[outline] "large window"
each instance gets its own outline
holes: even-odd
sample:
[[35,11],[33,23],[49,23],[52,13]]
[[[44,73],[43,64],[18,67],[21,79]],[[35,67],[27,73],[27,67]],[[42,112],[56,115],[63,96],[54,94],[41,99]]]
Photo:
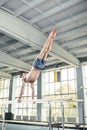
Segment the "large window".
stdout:
[[[9,90],[10,80],[6,79],[0,79],[0,101],[5,101],[9,100]],[[8,105],[1,105],[0,103],[0,115],[4,114],[3,113],[4,108],[3,110],[4,106],[5,107],[5,111],[8,111]]]
[[[68,68],[66,69],[57,70],[51,71],[47,71],[43,73],[42,93],[42,97],[46,99],[55,99],[59,100],[64,99],[68,100],[73,99],[73,100],[77,99],[77,91],[76,87],[77,89],[76,80],[76,72],[75,68]],[[73,119],[73,122],[76,121],[77,113],[76,115],[77,111],[77,103],[75,102],[68,102],[64,103],[52,103],[51,107],[52,111],[51,116],[53,117],[50,119],[55,120],[61,121],[62,119],[62,111],[61,107],[64,106],[64,110],[65,114],[64,112],[65,121],[67,121],[71,119],[71,122]],[[46,117],[42,119],[44,120],[48,120],[49,114],[48,110],[48,106],[47,106],[43,104],[42,112],[43,110],[46,116]]]
[[[20,120],[31,120],[35,119],[37,112],[36,110],[37,108],[36,104],[28,103],[29,104],[23,103],[25,104],[17,104],[14,106],[13,107],[13,113],[15,114],[14,117],[15,119]],[[13,81],[13,98],[14,98],[18,99],[18,95],[19,96],[22,83],[22,78],[21,80],[20,76],[14,76]],[[26,83],[24,91],[24,94],[22,96],[22,100],[27,101],[32,99],[31,95],[32,93],[31,86],[30,88],[29,84]],[[35,90],[35,95],[34,97],[36,100],[37,96],[37,82],[35,82],[34,86]]]
[[83,75],[84,85],[83,89],[84,93],[84,97],[85,105],[84,103],[85,109],[85,120],[87,124],[87,65],[84,65],[83,68]]

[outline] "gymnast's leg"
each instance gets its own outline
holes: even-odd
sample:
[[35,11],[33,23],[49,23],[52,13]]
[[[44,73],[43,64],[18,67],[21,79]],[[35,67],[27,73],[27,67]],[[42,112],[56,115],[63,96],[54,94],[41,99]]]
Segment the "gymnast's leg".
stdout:
[[50,50],[51,52],[52,45],[54,40],[56,36],[56,31],[57,30],[53,29],[48,37],[48,38],[45,43],[41,51],[37,57],[40,59],[46,60],[47,56],[49,52]]

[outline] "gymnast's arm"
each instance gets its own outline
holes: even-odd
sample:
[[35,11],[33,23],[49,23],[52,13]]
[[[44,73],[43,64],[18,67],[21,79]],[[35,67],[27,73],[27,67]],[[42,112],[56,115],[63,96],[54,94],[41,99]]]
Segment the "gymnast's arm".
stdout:
[[20,94],[18,100],[19,104],[21,102],[21,98],[24,92],[25,84],[25,82],[23,78],[22,83]]

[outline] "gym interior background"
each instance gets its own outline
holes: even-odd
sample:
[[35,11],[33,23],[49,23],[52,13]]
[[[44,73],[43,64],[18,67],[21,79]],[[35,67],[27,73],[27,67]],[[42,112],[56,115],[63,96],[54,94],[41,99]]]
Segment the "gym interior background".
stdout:
[[[51,122],[62,122],[64,116],[64,123],[68,125],[73,123],[75,127],[75,123],[83,124],[87,125],[87,0],[0,0],[0,101],[17,100],[19,95],[20,89],[22,83],[22,79],[20,77],[21,72],[25,71],[25,73],[29,71],[35,58],[40,51],[51,30],[55,27],[57,31],[57,35],[55,41],[54,41],[52,50],[49,55],[47,60],[45,69],[41,73],[38,79],[35,83],[35,99],[53,99],[57,100],[62,99],[71,100],[70,102],[54,103],[51,104]],[[5,112],[8,113],[8,112],[13,114],[13,121],[23,121],[22,123],[27,121],[42,122],[49,122],[49,105],[43,104],[36,104],[30,103],[28,104],[17,104],[5,105]],[[25,90],[21,100],[27,100],[27,101],[31,99],[31,88],[26,84]],[[3,112],[4,106],[0,103],[0,118],[2,122],[3,116]],[[23,128],[27,129],[31,126],[20,126],[21,130]],[[61,106],[64,105],[64,113],[62,116],[62,111]],[[29,129],[40,129],[37,127],[32,127]],[[72,102],[73,99],[76,102]]]

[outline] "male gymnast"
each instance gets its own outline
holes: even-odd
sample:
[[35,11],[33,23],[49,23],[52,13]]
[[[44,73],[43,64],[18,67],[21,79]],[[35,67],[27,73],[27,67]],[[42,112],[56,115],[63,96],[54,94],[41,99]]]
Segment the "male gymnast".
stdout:
[[35,82],[38,78],[40,74],[41,70],[43,70],[45,66],[47,57],[52,48],[52,45],[54,40],[56,36],[56,31],[54,28],[49,35],[42,49],[35,60],[34,61],[31,69],[28,73],[24,73],[21,75],[22,79],[22,84],[21,89],[18,100],[19,104],[21,101],[21,99],[24,92],[25,84],[25,83],[29,83],[32,90],[32,99],[34,99],[34,84]]

